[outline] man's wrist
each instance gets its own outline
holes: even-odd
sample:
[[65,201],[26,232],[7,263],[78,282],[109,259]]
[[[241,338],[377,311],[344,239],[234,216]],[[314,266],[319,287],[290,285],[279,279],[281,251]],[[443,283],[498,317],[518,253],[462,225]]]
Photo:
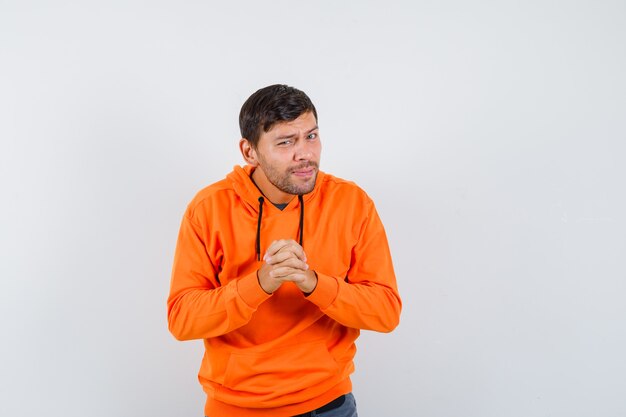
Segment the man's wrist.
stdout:
[[312,272],[315,279],[315,284],[311,290],[312,291],[307,292],[303,291],[304,296],[307,297],[313,293],[317,287],[318,279],[317,273],[313,270],[310,270],[310,272]]
[[273,292],[269,292],[265,289],[261,283],[261,281],[259,273],[260,270],[258,270],[256,271],[257,281],[259,286],[266,294],[271,295],[273,294]]

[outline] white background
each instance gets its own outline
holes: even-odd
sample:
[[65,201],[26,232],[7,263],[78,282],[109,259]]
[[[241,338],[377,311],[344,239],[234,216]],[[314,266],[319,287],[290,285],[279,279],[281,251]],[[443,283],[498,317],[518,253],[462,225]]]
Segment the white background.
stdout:
[[175,242],[183,210],[196,192],[243,162],[237,150],[239,107],[253,91],[268,84],[285,83],[306,91],[317,106],[323,144],[322,170],[356,181],[374,198],[388,232],[404,307],[400,326],[393,334],[362,333],[353,383],[361,417],[443,417],[626,416],[626,227],[624,217],[626,210],[626,4],[622,1],[231,1],[129,1],[0,1],[0,330],[0,416],[202,416],[204,397],[196,377],[202,353],[201,341],[178,343],[167,331],[165,303]]

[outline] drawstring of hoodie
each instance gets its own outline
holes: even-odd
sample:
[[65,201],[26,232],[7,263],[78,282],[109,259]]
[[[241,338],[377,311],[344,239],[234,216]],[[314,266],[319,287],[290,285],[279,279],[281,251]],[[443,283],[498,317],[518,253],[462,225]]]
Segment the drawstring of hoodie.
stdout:
[[260,234],[261,224],[263,209],[264,198],[262,196],[258,198],[259,204],[259,210],[257,226],[256,243],[255,248],[257,257],[257,261],[260,261]]
[[[257,229],[255,247],[256,256],[258,261],[260,261],[260,255],[261,226],[262,217],[263,209],[264,199],[262,196],[258,198],[259,206],[259,211],[257,223]],[[304,221],[304,201],[302,195],[298,195],[298,197],[300,208],[299,231],[299,244],[303,247]]]
[[300,211],[299,232],[299,243],[302,248],[303,246],[304,223],[304,204],[303,197],[302,195],[298,195],[299,202],[300,206]]

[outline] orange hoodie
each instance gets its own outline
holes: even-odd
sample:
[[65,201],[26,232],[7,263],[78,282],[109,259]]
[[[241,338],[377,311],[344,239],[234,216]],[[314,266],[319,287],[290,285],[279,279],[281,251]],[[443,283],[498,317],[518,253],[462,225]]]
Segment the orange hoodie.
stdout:
[[[250,178],[253,167],[236,167],[226,178],[200,191],[188,206],[181,225],[174,261],[168,307],[169,329],[178,340],[204,339],[205,353],[199,373],[199,380],[207,394],[205,415],[212,417],[283,417],[310,411],[352,390],[349,375],[354,371],[355,342],[361,329],[389,332],[398,325],[401,307],[392,262],[384,230],[371,199],[353,183],[319,172],[314,190],[303,196],[302,203],[296,197],[281,211],[269,202],[259,203],[261,194]],[[292,282],[284,284],[270,296],[259,285],[256,274],[261,265],[264,252],[275,239],[299,239],[301,210],[304,210],[302,242],[309,267],[317,273],[318,283],[314,291],[306,297]]]

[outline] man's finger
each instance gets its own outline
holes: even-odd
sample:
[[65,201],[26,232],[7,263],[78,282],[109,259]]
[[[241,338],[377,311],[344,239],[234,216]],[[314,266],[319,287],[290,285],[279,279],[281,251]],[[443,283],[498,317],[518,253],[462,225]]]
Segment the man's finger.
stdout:
[[290,276],[294,276],[296,275],[300,276],[303,274],[303,270],[299,268],[295,268],[288,266],[284,266],[273,269],[269,274],[272,278],[284,280],[293,281],[293,279],[289,279]]
[[271,243],[269,247],[268,247],[264,256],[264,258],[270,257],[274,255],[281,249],[287,245],[288,245],[290,241],[286,239],[279,239],[281,240],[276,240]]
[[264,260],[269,263],[271,263],[274,256],[281,252],[290,252],[300,259],[304,262],[306,262],[306,256],[302,247],[298,243],[293,240],[277,240],[272,243],[266,252],[264,256]]
[[270,265],[277,265],[285,262],[289,262],[292,260],[296,261],[301,264],[306,264],[306,262],[299,257],[295,252],[290,250],[285,249],[280,251],[274,255],[270,257],[265,257],[265,262]]

